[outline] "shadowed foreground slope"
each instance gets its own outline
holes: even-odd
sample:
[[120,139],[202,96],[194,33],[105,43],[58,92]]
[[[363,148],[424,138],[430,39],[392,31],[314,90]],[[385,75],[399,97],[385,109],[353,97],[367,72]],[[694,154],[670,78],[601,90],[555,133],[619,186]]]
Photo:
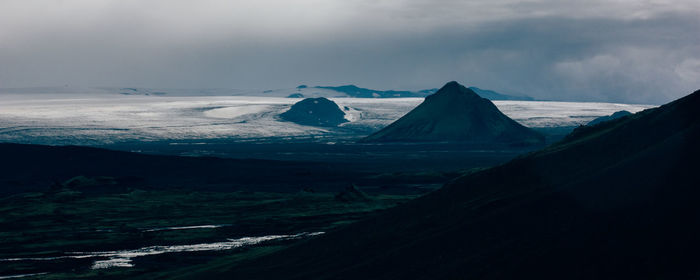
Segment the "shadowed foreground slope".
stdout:
[[436,192],[365,221],[356,223],[274,254],[235,266],[210,268],[184,277],[200,277],[238,279],[524,279],[536,278],[559,279],[683,279],[700,277],[700,193],[696,175],[700,153],[700,90],[677,101],[621,119],[578,129],[560,143],[497,167],[463,176]]

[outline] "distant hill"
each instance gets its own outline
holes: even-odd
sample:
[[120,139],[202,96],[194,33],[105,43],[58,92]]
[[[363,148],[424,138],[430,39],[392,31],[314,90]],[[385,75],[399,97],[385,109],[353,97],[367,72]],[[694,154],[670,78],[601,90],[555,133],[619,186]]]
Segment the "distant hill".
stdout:
[[613,120],[616,119],[627,116],[632,115],[632,113],[628,111],[622,110],[624,111],[620,111],[616,112],[609,116],[603,116],[595,119],[588,123],[587,125],[591,126],[600,123]]
[[409,97],[424,97],[430,93],[423,92],[401,91],[390,90],[386,91],[374,90],[365,88],[361,88],[354,85],[345,85],[343,86],[317,86],[314,88],[332,90],[346,94],[351,97],[360,98],[386,98]]
[[699,168],[700,146],[700,90],[690,95],[663,106],[597,125],[580,127],[559,143],[493,168],[466,174],[435,192],[368,219],[264,257],[229,267],[227,271],[202,271],[192,276],[237,279],[456,279],[695,279],[699,274],[700,252],[700,192],[696,175]]
[[424,142],[449,141],[479,143],[510,144],[540,144],[544,143],[544,137],[538,133],[516,122],[500,112],[496,106],[490,101],[477,95],[474,91],[454,82],[449,82],[434,94],[427,97],[423,103],[387,127],[363,139],[362,142]]
[[307,98],[292,105],[290,109],[279,116],[284,120],[304,125],[317,126],[336,126],[347,121],[344,117],[345,113],[338,107],[336,103],[326,98],[321,97],[319,98]]
[[289,98],[304,98],[304,95],[300,93],[294,93],[287,96]]

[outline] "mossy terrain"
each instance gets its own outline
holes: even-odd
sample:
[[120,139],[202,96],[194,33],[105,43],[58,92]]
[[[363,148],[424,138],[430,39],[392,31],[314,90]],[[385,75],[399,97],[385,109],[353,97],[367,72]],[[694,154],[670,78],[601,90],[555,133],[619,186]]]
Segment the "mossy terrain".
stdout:
[[[259,236],[275,234],[293,234],[303,232],[323,232],[374,214],[379,211],[416,197],[416,195],[388,195],[376,194],[365,200],[337,200],[334,193],[316,193],[304,191],[295,194],[248,192],[209,192],[146,190],[135,189],[125,193],[93,195],[65,188],[43,193],[24,193],[0,199],[0,251],[0,259],[49,257],[62,256],[67,252],[92,252],[131,249],[157,245],[199,244],[249,236]],[[43,279],[73,279],[97,277],[131,277],[148,272],[166,271],[223,258],[227,262],[265,254],[287,246],[292,240],[224,251],[164,254],[133,259],[133,268],[89,269],[93,260],[81,259],[65,259],[50,261],[0,261],[0,275],[12,275],[51,272],[39,276]],[[215,225],[220,227],[179,230],[166,230],[167,227]]]

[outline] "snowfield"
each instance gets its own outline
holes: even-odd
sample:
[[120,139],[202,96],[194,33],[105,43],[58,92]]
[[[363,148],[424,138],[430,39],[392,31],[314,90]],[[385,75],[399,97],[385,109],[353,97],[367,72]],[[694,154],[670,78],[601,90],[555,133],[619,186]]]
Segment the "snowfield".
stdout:
[[[423,98],[402,98],[384,99],[362,98],[332,98],[346,114],[346,118],[350,121],[337,128],[323,128],[299,125],[279,120],[278,116],[301,98],[232,96],[163,96],[87,94],[1,94],[0,99],[0,142],[50,144],[103,144],[137,140],[144,141],[196,139],[226,139],[246,141],[263,138],[294,139],[345,139],[358,138],[384,127],[400,117],[422,102]],[[634,113],[654,106],[605,103],[525,101],[494,101],[495,105],[505,114],[526,126],[533,127],[557,127],[584,124],[599,116],[609,115],[617,111],[626,110]]]

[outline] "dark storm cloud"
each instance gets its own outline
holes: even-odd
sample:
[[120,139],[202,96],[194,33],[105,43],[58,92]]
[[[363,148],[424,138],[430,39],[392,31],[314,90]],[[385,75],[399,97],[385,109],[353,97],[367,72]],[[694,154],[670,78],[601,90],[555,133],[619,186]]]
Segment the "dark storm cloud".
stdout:
[[198,5],[193,1],[65,1],[63,5],[36,10],[40,2],[3,1],[0,23],[0,87],[51,85],[127,86],[205,88],[268,88],[291,87],[301,83],[326,85],[351,83],[379,89],[414,89],[438,87],[446,81],[457,80],[466,84],[545,99],[661,103],[681,96],[700,86],[700,23],[697,6],[694,1],[641,5],[642,1],[591,2],[569,1],[409,1],[205,1],[208,5]]

